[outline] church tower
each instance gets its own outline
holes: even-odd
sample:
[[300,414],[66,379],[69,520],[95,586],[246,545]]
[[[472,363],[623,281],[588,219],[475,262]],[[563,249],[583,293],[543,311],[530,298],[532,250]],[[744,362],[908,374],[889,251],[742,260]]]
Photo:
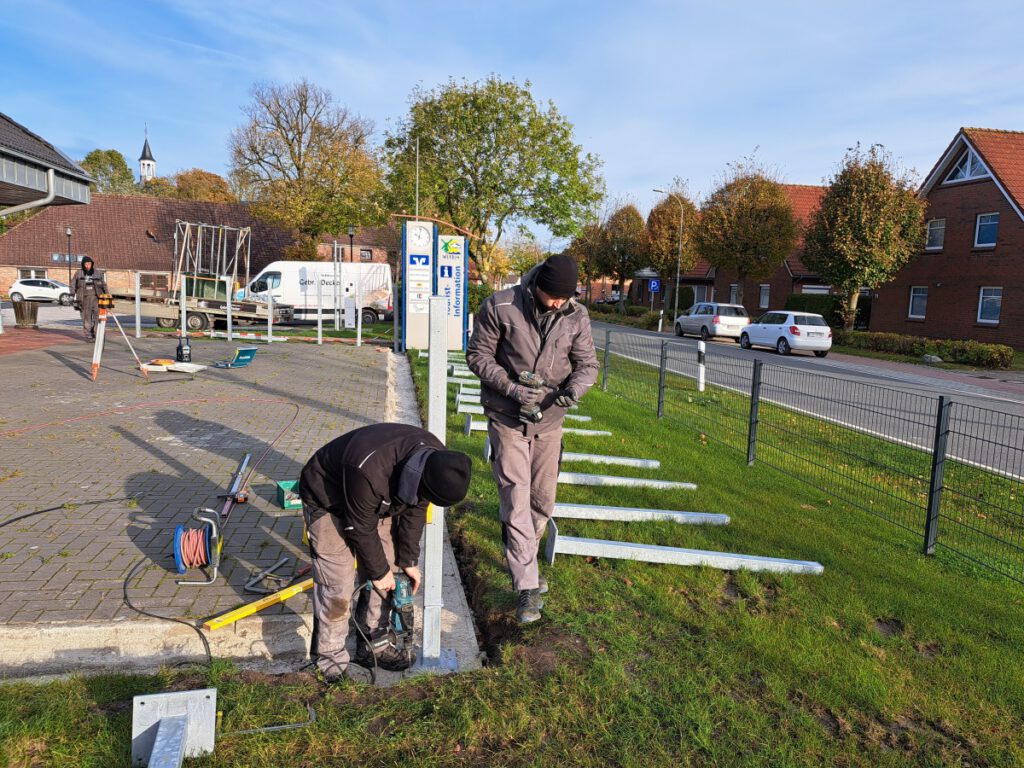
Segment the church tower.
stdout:
[[147,127],[144,145],[139,161],[140,184],[144,184],[148,181],[156,177],[156,162],[152,154],[148,140],[148,129]]

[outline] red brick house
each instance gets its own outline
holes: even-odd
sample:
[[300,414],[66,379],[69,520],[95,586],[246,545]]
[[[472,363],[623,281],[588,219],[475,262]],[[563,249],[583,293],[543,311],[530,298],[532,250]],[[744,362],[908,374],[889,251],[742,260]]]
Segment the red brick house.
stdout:
[[[758,280],[748,279],[743,282],[743,304],[752,317],[757,317],[769,309],[781,309],[789,295],[795,293],[830,293],[830,286],[822,284],[820,277],[803,264],[801,258],[803,250],[803,238],[802,233],[798,244],[777,269],[767,278]],[[783,189],[790,199],[794,216],[802,230],[806,225],[811,214],[817,207],[826,188],[821,186],[784,184]],[[698,300],[713,300],[735,304],[738,293],[738,284],[736,271],[714,268],[713,295],[707,297],[697,296]]]
[[[66,282],[69,278],[67,256],[69,245],[65,230],[71,229],[70,251],[74,263],[88,254],[105,273],[111,288],[116,291],[128,291],[134,287],[134,272],[141,271],[170,274],[174,260],[175,220],[214,225],[251,228],[250,272],[253,277],[268,263],[286,258],[283,250],[294,241],[291,233],[257,219],[247,205],[198,202],[140,195],[120,196],[93,194],[90,205],[46,208],[0,236],[0,294],[6,294],[15,279],[47,277]],[[336,239],[344,261],[396,262],[400,248],[400,232],[393,227],[356,228],[351,249],[347,232]],[[330,261],[334,238],[324,237],[319,248],[320,257]]]
[[1024,132],[962,128],[928,175],[918,193],[927,201],[927,240],[924,250],[899,272],[894,280],[877,290],[869,329],[939,338],[970,339],[1024,348]]

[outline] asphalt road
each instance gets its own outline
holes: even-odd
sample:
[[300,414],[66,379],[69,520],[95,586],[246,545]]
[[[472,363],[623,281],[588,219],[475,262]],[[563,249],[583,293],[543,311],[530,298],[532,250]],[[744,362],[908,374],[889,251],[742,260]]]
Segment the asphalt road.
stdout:
[[[764,361],[761,398],[892,441],[932,450],[939,395],[951,399],[949,456],[1018,477],[1024,474],[1024,377],[1013,373],[970,374],[842,356],[819,359],[806,352],[784,357],[767,350],[743,350],[732,340],[708,342],[706,357],[706,380],[710,384],[749,394],[754,359]],[[606,331],[612,331],[612,351],[657,367],[663,341],[669,341],[667,365],[669,371],[696,379],[697,340],[593,322],[595,342],[603,349]]]

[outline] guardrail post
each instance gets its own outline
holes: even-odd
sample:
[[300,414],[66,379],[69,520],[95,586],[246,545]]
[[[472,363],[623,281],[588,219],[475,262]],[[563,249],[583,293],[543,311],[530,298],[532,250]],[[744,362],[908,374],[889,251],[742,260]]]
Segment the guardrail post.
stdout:
[[610,359],[611,339],[611,330],[606,328],[602,378],[602,390],[607,392],[608,374],[608,368]]
[[940,396],[938,400],[930,482],[930,486],[925,529],[924,554],[933,556],[938,536],[938,527],[944,482],[944,468],[949,428],[949,413],[951,402],[946,396]]
[[702,340],[697,342],[697,369],[698,373],[697,380],[697,391],[702,393],[705,389],[705,363],[706,343]]
[[763,362],[755,358],[751,386],[751,397],[748,427],[747,466],[751,466],[755,463],[759,404]]
[[659,366],[658,400],[657,411],[658,419],[663,418],[664,414],[664,406],[666,379],[667,363],[667,351],[669,342],[662,340],[661,347],[661,352]]

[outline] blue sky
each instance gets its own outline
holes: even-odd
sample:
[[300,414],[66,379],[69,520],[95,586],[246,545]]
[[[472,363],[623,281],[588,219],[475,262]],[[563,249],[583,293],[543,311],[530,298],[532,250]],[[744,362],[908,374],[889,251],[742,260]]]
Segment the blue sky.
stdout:
[[452,77],[476,80],[491,73],[532,83],[535,97],[552,100],[575,125],[578,142],[601,158],[609,194],[647,210],[659,197],[650,190],[681,176],[697,198],[711,192],[727,163],[752,154],[785,182],[817,184],[834,171],[847,146],[882,142],[903,164],[925,175],[961,125],[1024,130],[1024,60],[1019,53],[1024,6],[1018,2],[749,2],[745,0],[710,2],[473,2],[137,0],[130,2],[87,0],[0,0],[0,65],[5,75],[0,110],[53,142],[75,160],[96,147],[119,149],[135,168],[146,122],[160,175],[195,166],[226,174],[228,135],[240,122],[252,83],[307,78],[331,90],[340,102],[376,123],[379,138],[407,110],[409,93],[418,84],[431,87]]

